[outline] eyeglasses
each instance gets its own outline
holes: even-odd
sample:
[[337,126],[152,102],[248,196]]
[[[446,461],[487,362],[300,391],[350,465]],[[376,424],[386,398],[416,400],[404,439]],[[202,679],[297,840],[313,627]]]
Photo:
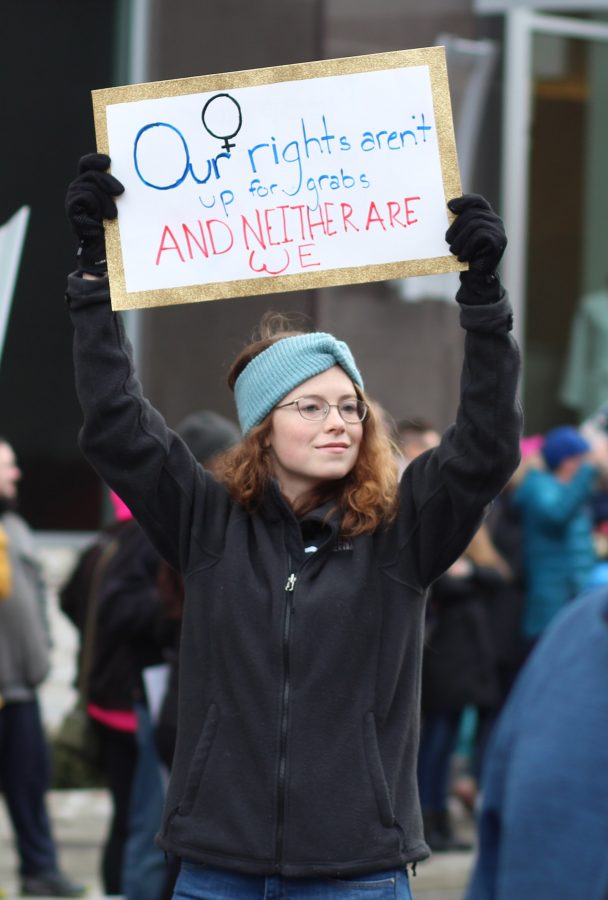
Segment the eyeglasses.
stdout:
[[282,409],[291,406],[295,406],[302,417],[307,420],[314,421],[322,421],[328,417],[330,409],[335,407],[343,421],[350,424],[355,424],[363,421],[367,415],[368,407],[363,401],[356,399],[346,399],[337,404],[330,404],[322,398],[315,396],[310,396],[296,399],[287,403],[276,406],[275,409]]

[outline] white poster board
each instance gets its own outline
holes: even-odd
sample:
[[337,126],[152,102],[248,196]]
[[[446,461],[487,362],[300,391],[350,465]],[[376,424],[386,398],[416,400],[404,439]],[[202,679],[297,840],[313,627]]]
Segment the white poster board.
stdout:
[[22,206],[0,229],[0,360],[2,356],[15,285],[17,278],[30,212],[29,206]]
[[93,96],[98,149],[112,156],[112,173],[125,185],[125,194],[118,198],[118,221],[107,223],[106,238],[113,307],[119,309],[198,301],[452,271],[464,268],[450,253],[443,238],[449,222],[446,199],[461,194],[443,47],[421,49],[94,91]]

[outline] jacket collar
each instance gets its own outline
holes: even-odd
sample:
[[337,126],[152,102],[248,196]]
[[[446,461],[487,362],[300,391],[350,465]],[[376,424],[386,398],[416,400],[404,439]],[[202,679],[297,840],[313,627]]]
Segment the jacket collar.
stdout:
[[291,520],[299,525],[305,521],[312,521],[329,526],[333,534],[337,536],[339,529],[338,517],[334,502],[330,500],[307,513],[300,519],[296,517],[283,495],[277,481],[273,479],[264,497],[261,507],[264,517],[271,521],[286,520]]

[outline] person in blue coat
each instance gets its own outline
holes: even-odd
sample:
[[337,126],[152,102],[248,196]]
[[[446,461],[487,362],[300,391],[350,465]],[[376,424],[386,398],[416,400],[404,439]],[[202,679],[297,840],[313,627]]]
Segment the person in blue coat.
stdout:
[[483,781],[479,833],[479,852],[466,900],[604,900],[608,895],[608,696],[608,588],[601,588],[568,605],[556,618],[528,660],[509,699],[495,731],[487,757]]
[[513,503],[520,511],[522,517],[524,578],[526,587],[522,627],[524,639],[531,647],[558,611],[581,591],[596,561],[592,537],[591,499],[598,470],[593,464],[590,444],[571,426],[561,426],[548,432],[542,448],[542,455],[546,468],[531,468],[513,495]]

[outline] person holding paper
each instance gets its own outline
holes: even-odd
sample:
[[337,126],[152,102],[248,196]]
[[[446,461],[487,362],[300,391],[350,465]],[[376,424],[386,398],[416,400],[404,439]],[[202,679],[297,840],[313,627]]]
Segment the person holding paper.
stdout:
[[509,478],[518,461],[521,414],[516,395],[520,356],[511,335],[512,313],[496,271],[507,241],[501,221],[482,197],[469,194],[447,204],[456,217],[446,236],[452,251],[469,264],[457,296],[466,337],[461,400],[457,418],[437,447],[414,460],[398,482],[394,451],[365,395],[362,376],[348,346],[328,333],[300,333],[263,321],[260,337],[241,352],[228,373],[244,438],[228,454],[218,479],[206,472],[143,395],[119,315],[111,312],[102,219],[117,215],[114,198],[123,188],[107,171],[110,158],[95,153],[81,160],[79,173],[67,192],[67,214],[80,241],[77,271],[68,277],[67,298],[75,330],[75,365],[78,395],[84,413],[81,448],[106,482],[123,498],[160,552],[184,577],[186,592],[181,644],[178,736],[158,844],[183,860],[174,898],[308,898],[410,898],[407,867],[427,857],[416,783],[420,681],[425,603],[428,586],[464,551],[490,503]]

